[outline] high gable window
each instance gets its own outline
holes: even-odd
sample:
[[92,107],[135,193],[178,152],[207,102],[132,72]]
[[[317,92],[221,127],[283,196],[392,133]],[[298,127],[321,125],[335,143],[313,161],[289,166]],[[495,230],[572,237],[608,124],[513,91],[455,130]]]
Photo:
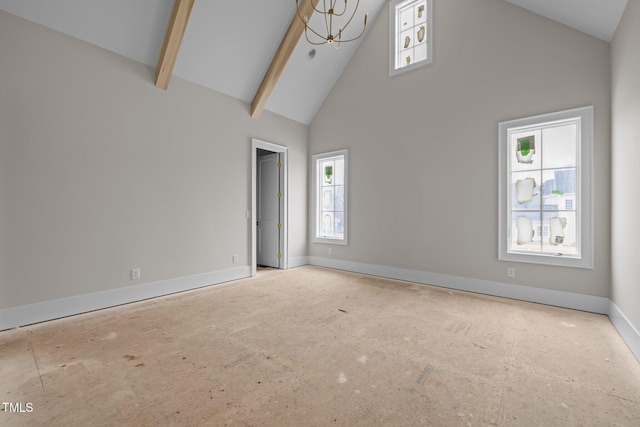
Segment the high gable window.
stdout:
[[431,63],[433,58],[432,19],[432,0],[392,0],[389,4],[389,21],[390,76],[392,76]]
[[500,182],[499,259],[503,260],[588,268],[593,268],[592,219],[592,157],[593,135],[593,106],[499,123]]

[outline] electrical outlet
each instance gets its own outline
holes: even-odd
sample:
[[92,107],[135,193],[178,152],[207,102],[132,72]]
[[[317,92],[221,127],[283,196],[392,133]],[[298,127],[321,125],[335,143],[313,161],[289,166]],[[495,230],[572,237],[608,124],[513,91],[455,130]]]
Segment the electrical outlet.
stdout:
[[141,269],[139,268],[133,268],[131,271],[131,280],[136,280],[141,278]]
[[516,275],[516,269],[513,267],[508,267],[507,270],[507,276],[510,277],[515,277]]
[[235,254],[233,256],[233,263],[238,263],[239,261],[239,255]]

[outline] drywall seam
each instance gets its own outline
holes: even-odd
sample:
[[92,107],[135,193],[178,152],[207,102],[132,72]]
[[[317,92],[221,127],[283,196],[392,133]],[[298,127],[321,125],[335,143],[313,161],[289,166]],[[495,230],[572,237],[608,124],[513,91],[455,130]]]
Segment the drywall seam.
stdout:
[[4,330],[102,309],[175,293],[190,290],[240,279],[250,277],[252,271],[248,266],[184,277],[154,282],[106,291],[15,307],[0,310],[0,330]]
[[537,303],[603,314],[609,314],[609,299],[605,297],[592,296],[561,291],[537,288],[471,278],[433,273],[422,271],[375,265],[310,256],[308,261],[312,265],[326,267],[383,277],[448,288]]
[[610,300],[608,315],[612,323],[624,341],[635,356],[640,363],[640,333],[620,310],[614,302]]

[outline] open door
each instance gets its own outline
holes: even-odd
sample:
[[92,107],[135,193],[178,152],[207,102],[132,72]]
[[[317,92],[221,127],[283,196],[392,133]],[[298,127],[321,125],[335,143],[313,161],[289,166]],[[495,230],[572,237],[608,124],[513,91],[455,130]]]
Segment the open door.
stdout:
[[257,161],[257,216],[256,220],[257,234],[257,265],[280,268],[280,227],[280,199],[282,195],[280,188],[280,175],[279,170],[281,166],[279,153],[267,152],[259,150]]
[[252,251],[251,256],[251,270],[253,277],[256,273],[258,264],[283,269],[288,269],[287,226],[287,210],[288,176],[287,171],[288,153],[285,147],[256,139],[252,139],[252,200],[251,212],[246,215],[249,219]]

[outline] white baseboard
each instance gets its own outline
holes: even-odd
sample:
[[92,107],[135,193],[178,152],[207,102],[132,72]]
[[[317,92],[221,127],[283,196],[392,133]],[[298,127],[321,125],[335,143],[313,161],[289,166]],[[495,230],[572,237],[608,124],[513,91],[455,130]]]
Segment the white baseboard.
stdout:
[[[640,362],[640,334],[616,305],[607,298],[510,284],[399,268],[382,266],[318,257],[301,257],[289,258],[289,268],[312,265],[448,288],[580,310],[608,315],[620,335]],[[125,304],[249,277],[251,276],[251,268],[246,266],[231,269],[128,287],[0,310],[0,331],[13,328]]]
[[375,265],[317,257],[309,257],[309,264],[314,265],[383,277],[472,292],[556,306],[603,314],[609,314],[609,299],[605,297],[600,297],[524,286],[478,279],[432,273],[422,271]]
[[294,268],[303,266],[309,264],[309,257],[307,256],[302,256],[300,257],[290,257],[288,261],[288,268]]
[[175,293],[199,288],[243,278],[250,277],[251,271],[249,266],[241,267],[185,277],[149,283],[105,291],[10,308],[0,310],[0,330],[4,330],[102,309]]
[[613,302],[610,300],[610,307],[608,315],[612,323],[622,338],[635,356],[640,362],[640,333]]
[[430,285],[532,302],[608,315],[615,328],[638,360],[640,362],[640,334],[619,309],[609,298],[572,293],[476,279],[432,273],[422,271],[375,265],[312,256],[308,259],[310,265],[320,266],[353,272]]

